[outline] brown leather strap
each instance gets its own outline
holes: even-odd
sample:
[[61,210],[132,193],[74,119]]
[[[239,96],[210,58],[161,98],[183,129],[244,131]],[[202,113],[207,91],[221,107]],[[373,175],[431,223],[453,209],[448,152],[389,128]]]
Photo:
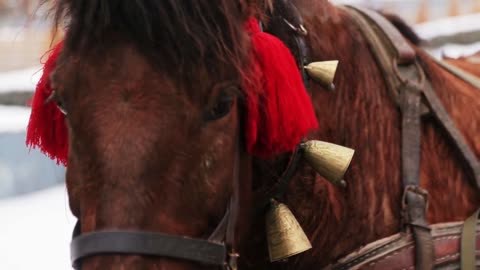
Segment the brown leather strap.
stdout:
[[225,264],[227,253],[225,245],[204,240],[157,233],[130,231],[112,231],[96,232],[81,235],[73,239],[71,246],[71,258],[74,268],[79,270],[79,263],[81,259],[91,256],[106,254],[142,255],[149,256],[159,256],[192,261],[207,264],[222,266]]
[[234,270],[238,269],[238,260],[239,256],[237,248],[238,248],[238,234],[239,224],[238,219],[240,218],[241,208],[240,195],[242,191],[242,181],[244,177],[241,177],[241,173],[240,168],[245,161],[244,154],[243,156],[240,141],[240,137],[238,134],[236,145],[234,166],[233,173],[233,189],[231,199],[229,206],[225,239],[225,242],[229,250],[228,259],[228,265],[229,269]]
[[269,23],[266,26],[265,31],[274,35],[284,42],[286,46],[290,49],[296,60],[299,69],[302,75],[305,86],[308,92],[309,78],[304,68],[309,62],[309,51],[305,39],[308,33],[304,26],[304,22],[301,14],[292,1],[288,0],[275,0],[273,3],[273,8],[269,15],[270,19]]
[[[369,44],[370,50],[382,73],[388,92],[397,106],[401,106],[402,100],[399,91],[399,83],[393,70],[394,62],[394,57],[398,57],[398,55],[402,55],[402,53],[398,52],[396,48],[383,32],[379,26],[375,24],[372,20],[367,18],[361,10],[364,9],[349,5],[347,6],[338,6],[350,15],[350,19],[356,24]],[[405,53],[403,54],[407,55],[410,53]]]
[[[415,269],[415,262],[414,241],[413,236],[409,233],[401,233],[376,241],[365,246],[344,258],[340,259],[339,263],[329,266],[324,270],[360,270],[409,269]],[[434,246],[435,264],[435,269],[460,269],[460,242],[463,223],[459,222],[447,223],[432,225],[432,234]],[[472,241],[480,248],[480,233],[475,236]],[[479,259],[480,250],[477,249],[476,254]],[[475,263],[480,266],[478,259]],[[477,225],[477,232],[480,228]]]
[[419,187],[420,165],[421,147],[420,143],[421,131],[421,113],[420,109],[421,101],[421,90],[420,86],[406,86],[403,91],[403,102],[401,107],[402,115],[402,178],[404,189],[404,214],[405,224],[410,225],[416,244],[416,269],[420,269],[424,270],[433,269],[434,262],[433,253],[433,243],[426,217],[427,201],[427,193]]
[[480,89],[480,77],[478,77],[460,68],[448,63],[448,62],[441,60],[438,59],[433,56],[431,56],[431,57],[434,61],[452,74],[473,86],[479,89]]
[[412,64],[416,58],[416,54],[414,49],[407,42],[401,33],[384,17],[378,13],[369,9],[357,6],[350,5],[347,6],[363,14],[363,16],[367,18],[372,21],[371,27],[376,27],[380,28],[376,30],[377,33],[381,32],[385,35],[388,41],[382,44],[390,47],[390,51],[396,52],[395,58],[398,60],[398,64]]
[[480,208],[470,217],[466,220],[463,226],[461,241],[461,270],[476,270],[476,232],[477,222],[480,212]]

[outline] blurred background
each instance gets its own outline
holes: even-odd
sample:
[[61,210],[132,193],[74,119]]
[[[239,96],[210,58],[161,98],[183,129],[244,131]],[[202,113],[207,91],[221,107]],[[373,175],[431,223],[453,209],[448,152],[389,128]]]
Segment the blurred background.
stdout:
[[[38,9],[38,0],[0,0],[0,218],[0,269],[16,270],[45,269],[57,270],[70,269],[69,254],[69,246],[70,236],[75,220],[70,214],[64,182],[65,169],[46,158],[37,151],[26,149],[25,144],[25,131],[29,116],[29,108],[24,106],[31,97],[41,73],[42,56],[50,47],[54,38],[50,22],[45,16],[47,8]],[[455,58],[470,55],[480,51],[480,0],[337,0],[336,3],[353,3],[398,14],[414,27],[416,31],[426,42],[425,48],[438,58],[446,56]]]

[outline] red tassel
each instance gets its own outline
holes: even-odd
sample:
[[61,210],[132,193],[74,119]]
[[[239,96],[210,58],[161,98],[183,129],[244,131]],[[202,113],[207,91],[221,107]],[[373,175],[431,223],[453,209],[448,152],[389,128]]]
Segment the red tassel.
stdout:
[[294,58],[288,48],[275,36],[261,32],[258,21],[252,18],[248,20],[245,26],[251,37],[253,47],[251,67],[244,80],[244,85],[246,93],[246,136],[247,152],[262,158],[267,158],[283,152],[293,151],[301,140],[309,131],[318,127],[318,122],[310,98],[307,93]]
[[68,131],[66,125],[64,116],[53,101],[46,103],[53,91],[49,79],[51,72],[55,69],[56,60],[61,51],[63,46],[63,41],[52,50],[50,55],[44,66],[43,74],[37,85],[31,104],[32,108],[29,122],[27,130],[26,144],[32,148],[38,148],[48,156],[53,159],[59,164],[67,165],[68,147]]
[[[288,48],[277,38],[261,31],[257,20],[252,18],[248,20],[245,26],[251,37],[253,48],[251,65],[244,79],[244,84],[246,99],[246,136],[247,152],[264,159],[283,152],[293,151],[302,138],[311,130],[319,127],[311,101],[304,87],[302,79],[295,61]],[[50,74],[55,67],[56,60],[63,46],[63,41],[53,49],[44,67],[43,74],[37,86],[32,102],[32,110],[28,127],[26,142],[29,147],[38,148],[51,158],[66,166],[68,153],[68,132],[63,115],[54,102],[44,103],[53,92],[49,79]]]

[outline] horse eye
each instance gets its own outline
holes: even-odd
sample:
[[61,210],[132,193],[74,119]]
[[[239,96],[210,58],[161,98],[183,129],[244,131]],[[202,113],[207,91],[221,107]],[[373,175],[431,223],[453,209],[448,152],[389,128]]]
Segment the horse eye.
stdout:
[[220,95],[218,97],[213,107],[212,107],[206,112],[205,117],[204,117],[206,121],[214,121],[222,118],[226,116],[231,110],[234,102],[234,98],[233,94],[222,91]]
[[60,97],[58,95],[56,91],[52,91],[51,95],[46,99],[45,103],[55,102],[59,110],[65,115],[67,115],[67,112],[65,108],[64,103]]
[[66,116],[67,114],[67,112],[62,101],[58,100],[57,99],[56,103],[59,110]]

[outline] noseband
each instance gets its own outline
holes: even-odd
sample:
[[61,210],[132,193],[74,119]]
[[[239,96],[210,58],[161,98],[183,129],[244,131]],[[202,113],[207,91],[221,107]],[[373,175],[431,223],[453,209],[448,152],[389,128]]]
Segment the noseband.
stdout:
[[[238,250],[238,220],[240,215],[241,183],[245,181],[247,177],[243,175],[246,161],[248,161],[247,155],[242,149],[239,138],[237,139],[233,177],[233,190],[228,208],[221,221],[208,239],[200,239],[154,232],[115,230],[105,230],[82,234],[79,220],[75,227],[71,244],[71,259],[73,267],[77,270],[81,269],[82,260],[89,257],[100,255],[140,255],[184,260],[212,266],[217,266],[227,270],[237,270]],[[289,0],[275,0],[275,4],[280,5],[277,9],[279,14],[272,16],[271,33],[278,36],[290,49],[297,59],[299,68],[306,84],[308,79],[302,68],[308,60],[308,53],[304,39],[305,34],[297,29],[302,29],[303,21],[298,11]],[[270,199],[284,193],[298,165],[301,153],[298,148],[293,154],[289,163],[284,173],[276,185],[270,190],[267,200],[259,203],[259,209],[264,210]],[[275,26],[285,29],[284,33],[290,35],[285,37],[275,31]]]

